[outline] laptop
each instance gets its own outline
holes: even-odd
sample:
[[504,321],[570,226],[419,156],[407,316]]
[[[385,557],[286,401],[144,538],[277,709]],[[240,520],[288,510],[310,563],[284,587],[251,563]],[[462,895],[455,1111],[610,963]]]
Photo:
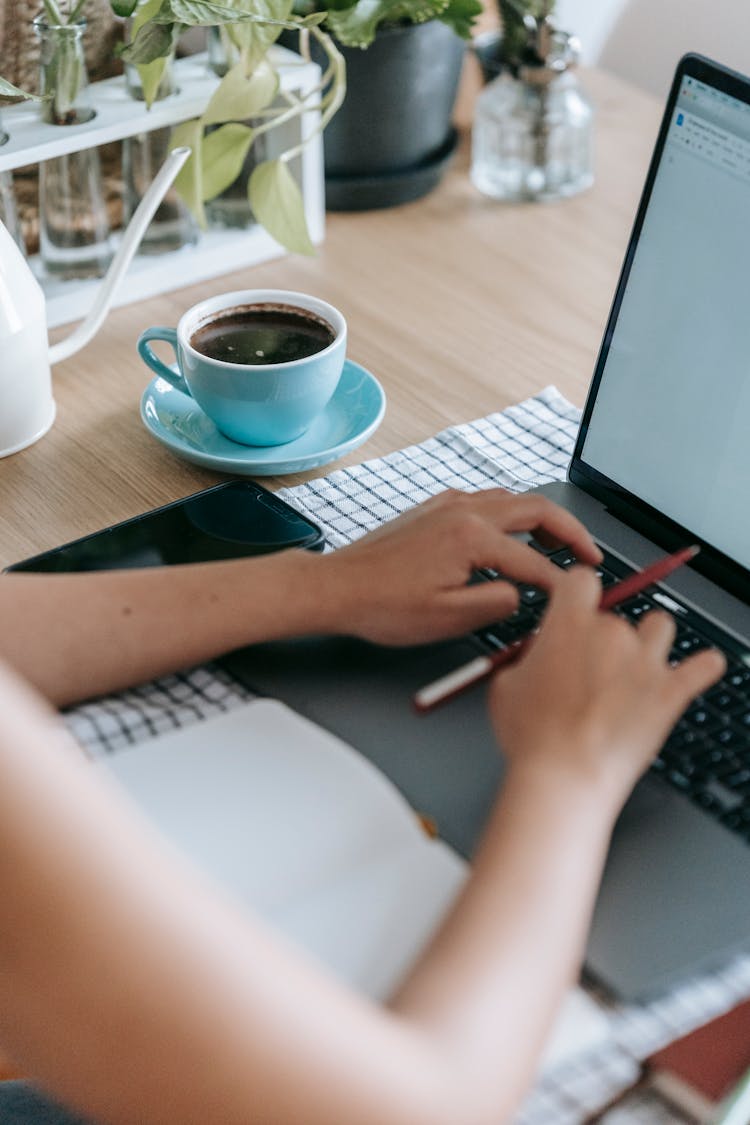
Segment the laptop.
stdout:
[[[609,317],[567,480],[540,489],[580,518],[606,552],[602,575],[606,584],[668,551],[696,541],[703,549],[693,564],[622,608],[632,620],[657,605],[673,613],[678,623],[674,660],[707,644],[719,644],[729,656],[726,680],[694,704],[674,730],[653,768],[636,788],[616,826],[592,924],[586,959],[586,974],[618,997],[643,1000],[750,947],[750,511],[746,497],[750,484],[750,80],[695,54],[679,62]],[[457,641],[403,650],[382,649],[350,639],[314,639],[249,648],[227,658],[229,669],[253,689],[276,696],[357,746],[394,780],[414,806],[436,818],[442,835],[461,852],[470,855],[502,778],[503,767],[478,689],[425,717],[414,716],[409,703],[414,690],[486,648],[504,645],[544,607],[530,589],[518,617]],[[573,561],[565,551],[552,556],[562,566]]]

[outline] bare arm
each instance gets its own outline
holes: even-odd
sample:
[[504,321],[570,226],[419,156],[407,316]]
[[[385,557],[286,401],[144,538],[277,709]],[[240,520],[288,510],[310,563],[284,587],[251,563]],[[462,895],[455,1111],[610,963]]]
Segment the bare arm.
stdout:
[[675,670],[666,666],[673,626],[656,613],[637,629],[596,611],[598,588],[593,576],[568,574],[558,582],[545,628],[521,664],[496,678],[490,699],[510,762],[508,777],[463,897],[389,1008],[380,1009],[349,992],[232,905],[173,856],[117,797],[106,793],[83,764],[61,751],[62,734],[42,707],[6,674],[0,678],[0,900],[7,905],[0,933],[0,1035],[22,1066],[79,1109],[111,1125],[181,1125],[220,1119],[223,1125],[352,1125],[494,1125],[509,1120],[529,1079],[564,988],[575,975],[611,823],[630,787],[687,701],[722,673],[718,654],[702,653]]
[[410,643],[460,633],[507,614],[514,608],[518,597],[506,582],[469,590],[464,586],[474,565],[496,566],[521,579],[550,587],[560,575],[541,555],[511,539],[509,532],[536,528],[572,546],[584,561],[595,562],[599,554],[580,523],[541,497],[515,497],[495,489],[475,494],[445,493],[353,545],[323,557],[299,550],[250,559],[163,568],[68,575],[12,574],[0,576],[0,653],[56,704],[68,703],[118,689],[213,658],[232,649],[255,642],[316,633],[353,634],[388,643]]

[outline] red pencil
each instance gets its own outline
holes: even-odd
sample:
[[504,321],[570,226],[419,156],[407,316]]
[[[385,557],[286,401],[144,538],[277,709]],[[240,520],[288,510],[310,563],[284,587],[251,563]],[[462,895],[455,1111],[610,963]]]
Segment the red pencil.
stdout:
[[[508,647],[491,654],[480,656],[418,690],[413,697],[413,704],[418,713],[427,713],[439,705],[456,696],[518,658],[531,640],[533,633],[511,643]],[[650,585],[661,581],[678,568],[693,559],[700,551],[699,546],[693,545],[666,556],[641,570],[615,583],[603,592],[600,602],[600,610],[609,610],[641,592]]]

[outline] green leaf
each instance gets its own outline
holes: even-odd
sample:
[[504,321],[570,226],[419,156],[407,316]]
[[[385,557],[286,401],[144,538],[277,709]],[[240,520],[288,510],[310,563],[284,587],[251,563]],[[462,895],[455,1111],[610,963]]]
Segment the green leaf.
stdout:
[[47,19],[48,25],[57,27],[64,25],[65,21],[61,11],[55,0],[43,0],[43,6]]
[[150,21],[139,29],[132,42],[124,47],[119,53],[123,60],[138,65],[148,64],[157,59],[169,57],[175,47],[177,38],[182,30],[181,25],[177,23],[167,24],[160,24]]
[[302,194],[286,163],[280,160],[262,162],[254,170],[249,180],[248,193],[251,207],[256,218],[275,240],[290,251],[312,256],[315,251],[310,239],[305,218]]
[[43,97],[20,89],[4,79],[0,78],[0,97],[23,98],[27,100],[40,101],[49,100],[50,94],[44,95]]
[[145,104],[149,109],[156,99],[163,77],[171,56],[161,56],[152,62],[138,65],[138,70]]
[[70,11],[67,18],[67,23],[73,24],[79,21],[88,0],[78,0]]
[[136,4],[130,30],[131,37],[135,37],[139,29],[154,18],[160,11],[163,5],[163,0],[136,0]]
[[172,10],[171,0],[162,0],[156,7],[156,11],[149,16],[150,22],[161,24],[169,24],[175,22],[175,17]]
[[271,103],[278,91],[279,79],[274,69],[265,61],[259,64],[249,78],[245,74],[244,64],[240,63],[229,70],[215,91],[202,117],[204,125],[243,120],[252,117]]
[[[137,68],[146,105],[150,108],[157,96],[162,79],[170,57],[162,55],[151,62],[138,64]],[[162,0],[136,0],[135,14],[132,19],[130,31],[131,38],[135,38],[141,27],[147,25],[159,11],[162,5]]]
[[253,139],[254,134],[252,129],[239,123],[228,123],[204,136],[201,154],[202,198],[204,202],[212,199],[219,195],[234,182],[241,173],[244,161]]
[[439,15],[447,5],[448,0],[358,0],[353,6],[342,10],[328,10],[327,26],[339,42],[347,46],[365,48],[371,44],[380,25],[387,22],[397,22],[405,18],[412,23],[425,22]]
[[471,38],[475,22],[483,9],[482,3],[478,0],[449,0],[448,5],[440,16],[441,21],[451,26],[456,34],[467,40]]
[[517,64],[529,50],[529,33],[523,22],[525,16],[529,15],[538,20],[544,19],[551,14],[555,6],[555,0],[497,0],[501,18],[503,35],[502,46],[503,58],[511,64]]
[[238,22],[263,23],[269,18],[265,9],[282,6],[289,11],[292,3],[285,0],[254,0],[251,6],[247,0],[240,0],[236,5],[230,0],[218,4],[212,0],[163,0],[160,10],[154,18],[157,23],[167,23],[177,20],[188,26],[213,26]]
[[111,7],[114,14],[120,17],[125,18],[132,16],[137,6],[138,0],[110,0]]
[[[292,0],[224,0],[224,4],[233,15],[224,17],[225,30],[235,46],[243,55],[250,73],[266,55],[268,49],[277,39],[282,29],[282,23],[289,23],[292,7]],[[245,22],[244,18],[237,19],[237,13],[247,13],[250,10],[262,22]]]
[[202,155],[203,127],[199,118],[177,125],[172,132],[170,140],[170,149],[186,146],[191,148],[192,153],[178,174],[174,182],[175,189],[203,229],[206,225],[205,213],[203,208]]

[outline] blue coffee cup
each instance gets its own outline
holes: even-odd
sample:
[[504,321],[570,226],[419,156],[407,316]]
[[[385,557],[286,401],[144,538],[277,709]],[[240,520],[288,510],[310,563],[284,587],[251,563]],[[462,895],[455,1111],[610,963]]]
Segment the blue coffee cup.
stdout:
[[[324,409],[336,389],[345,361],[347,329],[343,315],[327,302],[303,293],[279,290],[243,290],[212,297],[191,307],[180,319],[176,328],[156,326],[146,329],[138,339],[138,353],[148,366],[178,390],[192,398],[225,436],[241,444],[263,446],[282,445],[301,436]],[[285,362],[246,364],[210,357],[192,345],[198,332],[223,317],[250,315],[258,307],[291,310],[325,323],[331,330],[333,341],[312,354]],[[150,343],[156,340],[168,342],[176,353],[177,369],[164,363],[153,351]]]

